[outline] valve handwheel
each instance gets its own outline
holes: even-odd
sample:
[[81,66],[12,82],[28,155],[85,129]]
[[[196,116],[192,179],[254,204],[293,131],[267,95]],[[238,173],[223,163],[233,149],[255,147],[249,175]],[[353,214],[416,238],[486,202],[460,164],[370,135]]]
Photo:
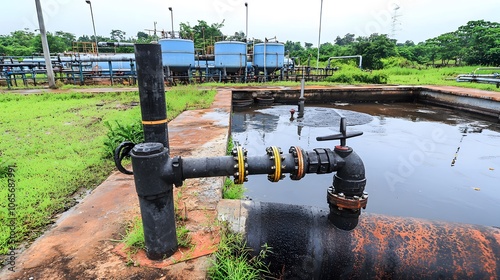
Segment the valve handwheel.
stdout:
[[346,139],[355,137],[360,136],[364,133],[362,132],[357,132],[359,131],[351,132],[347,132],[346,127],[346,119],[345,117],[341,117],[340,122],[340,134],[337,134],[326,136],[317,137],[316,140],[319,141],[325,141],[336,140],[340,139],[340,146],[345,147],[346,147]]

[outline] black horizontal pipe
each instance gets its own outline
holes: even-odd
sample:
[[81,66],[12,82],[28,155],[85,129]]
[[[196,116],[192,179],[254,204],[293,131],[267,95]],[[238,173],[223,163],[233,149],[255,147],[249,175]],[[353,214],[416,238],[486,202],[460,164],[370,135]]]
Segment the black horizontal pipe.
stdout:
[[242,217],[237,217],[238,227],[245,230],[248,245],[258,254],[264,244],[273,249],[272,253],[267,255],[264,262],[270,263],[270,270],[285,279],[497,279],[500,275],[500,232],[499,228],[472,225],[370,214],[362,215],[358,226],[350,232],[336,228],[328,220],[328,209],[314,207],[252,201],[241,202],[241,211],[232,211],[236,213],[242,213]]
[[[231,156],[224,156],[222,157],[198,158],[186,158],[182,160],[182,171],[183,179],[206,177],[229,176],[233,176],[237,170],[235,166],[237,161]],[[272,160],[266,155],[261,156],[255,156],[247,157],[247,165],[248,175],[265,174],[270,174],[274,172],[272,168],[274,165],[274,160]],[[294,159],[292,154],[284,154],[282,156],[286,159],[281,161],[283,166],[284,164],[286,168],[282,168],[282,173],[290,173],[294,171],[295,166]]]
[[[237,160],[232,156],[224,156],[220,157],[192,158],[182,158],[182,179],[206,177],[233,176],[238,169],[236,166]],[[326,169],[320,168],[321,164],[310,164],[309,161],[316,161],[321,160],[315,151],[309,151],[304,154],[304,173],[314,173],[318,174],[331,173],[340,169],[343,165],[343,160],[339,157],[330,158],[323,154],[323,161],[328,160],[327,164],[323,163],[323,166],[329,166]],[[274,173],[274,169],[275,161],[267,155],[249,156],[246,161],[247,165],[245,169],[249,173],[246,175],[270,174]],[[283,159],[281,161],[282,169],[281,173],[283,174],[295,172],[295,157],[290,153],[286,153],[281,155]],[[165,177],[168,181],[173,180],[174,173],[170,171],[172,167],[167,164],[165,171],[164,170]]]
[[234,175],[234,166],[235,162],[232,156],[225,156],[224,157],[196,158],[186,158],[182,160],[182,175],[183,179],[195,178],[206,177],[229,176]]

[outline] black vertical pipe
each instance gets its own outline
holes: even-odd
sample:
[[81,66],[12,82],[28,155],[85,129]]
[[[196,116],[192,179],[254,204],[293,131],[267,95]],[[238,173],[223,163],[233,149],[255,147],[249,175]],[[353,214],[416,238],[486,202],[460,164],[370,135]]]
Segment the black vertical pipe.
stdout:
[[135,44],[136,65],[140,98],[140,103],[144,130],[145,142],[155,142],[162,143],[167,149],[169,148],[168,137],[166,102],[164,85],[161,46],[158,44]]
[[173,195],[173,185],[160,179],[161,166],[166,162],[169,157],[165,94],[163,79],[163,72],[161,54],[161,48],[159,44],[136,44],[135,51],[140,100],[145,139],[145,143],[136,145],[131,153],[136,189],[138,195],[145,238],[146,252],[149,259],[156,260],[171,256],[177,249]]

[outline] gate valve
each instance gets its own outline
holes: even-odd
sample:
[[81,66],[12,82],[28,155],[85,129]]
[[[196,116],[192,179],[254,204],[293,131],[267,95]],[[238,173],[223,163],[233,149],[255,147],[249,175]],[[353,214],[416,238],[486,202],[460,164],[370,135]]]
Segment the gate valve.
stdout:
[[340,134],[337,134],[326,136],[317,137],[316,140],[319,141],[327,141],[340,139],[340,146],[336,146],[335,148],[341,150],[346,150],[347,148],[346,143],[346,139],[355,137],[360,136],[364,133],[362,132],[357,131],[353,132],[347,132],[346,129],[346,119],[345,117],[341,117],[340,124]]

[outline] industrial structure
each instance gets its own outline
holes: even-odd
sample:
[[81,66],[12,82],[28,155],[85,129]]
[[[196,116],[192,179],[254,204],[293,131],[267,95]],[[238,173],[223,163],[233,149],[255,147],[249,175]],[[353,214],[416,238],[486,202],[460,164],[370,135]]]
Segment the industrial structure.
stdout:
[[[255,40],[247,42],[222,40],[202,49],[195,49],[194,40],[172,37],[157,40],[161,47],[164,72],[166,85],[212,82],[261,82],[283,80],[299,81],[303,78],[309,81],[317,81],[333,74],[334,68],[311,69],[309,60],[306,65],[301,65],[293,58],[285,56],[285,47],[283,43],[266,39],[262,42]],[[65,83],[82,85],[95,83],[105,80],[112,85],[116,83],[129,84],[136,84],[135,58],[132,53],[95,53],[96,47],[79,44],[72,52],[50,56],[56,79]],[[35,85],[46,82],[46,64],[41,56],[20,57],[0,56],[0,83],[9,86],[17,86],[21,82],[24,86]],[[133,43],[107,42],[101,42],[97,44],[102,49],[106,47],[132,47]]]

